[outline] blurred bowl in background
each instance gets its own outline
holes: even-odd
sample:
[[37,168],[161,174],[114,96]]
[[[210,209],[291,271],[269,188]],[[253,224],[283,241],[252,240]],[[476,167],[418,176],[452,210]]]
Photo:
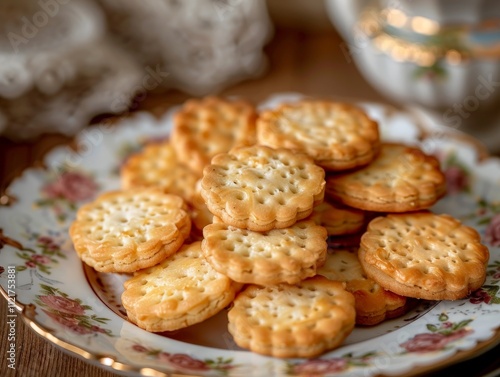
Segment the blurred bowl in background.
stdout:
[[325,0],[333,23],[337,26],[349,45],[349,56],[357,65],[364,77],[378,90],[396,102],[423,106],[433,109],[454,108],[462,106],[469,112],[489,106],[498,100],[500,91],[496,90],[500,83],[500,2],[492,0],[423,0],[419,1],[399,0],[351,0],[348,4],[341,0]]
[[472,25],[477,24],[489,19],[500,19],[500,9],[498,0],[397,0],[379,0],[380,7],[387,8],[398,9],[408,15],[416,15],[436,21],[439,25]]

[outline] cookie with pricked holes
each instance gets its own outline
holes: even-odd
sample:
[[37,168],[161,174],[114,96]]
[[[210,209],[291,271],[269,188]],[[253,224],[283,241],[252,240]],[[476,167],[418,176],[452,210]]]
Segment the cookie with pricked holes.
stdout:
[[433,300],[454,300],[464,298],[471,292],[481,287],[485,280],[489,251],[481,242],[480,236],[476,230],[463,224],[458,220],[448,215],[439,215],[428,212],[416,212],[418,213],[395,214],[376,218],[369,223],[367,231],[362,235],[359,253],[360,261],[367,275],[383,287],[402,296]]
[[158,265],[135,273],[133,277],[124,283],[124,291],[122,295],[122,302],[128,316],[131,321],[147,331],[157,332],[177,330],[202,321],[216,314],[230,304],[241,285],[231,281],[228,277],[215,271],[202,256],[200,242],[184,245],[176,254],[168,258]]
[[327,185],[326,192],[328,196],[349,206],[369,211],[384,212],[401,212],[414,211],[428,208],[438,201],[446,192],[446,182],[445,177],[436,158],[426,154],[416,147],[393,143],[384,143],[378,156],[370,165],[355,171],[331,176],[327,179]]
[[200,176],[194,172],[184,164],[180,162],[172,145],[168,141],[160,143],[152,143],[144,147],[142,151],[130,157],[121,168],[121,175],[122,187],[125,189],[145,187],[157,187],[162,189],[167,193],[178,195],[188,202],[192,201],[195,194],[195,186]]
[[201,193],[209,210],[215,215],[221,218],[224,223],[237,227],[262,232],[277,228],[285,228],[310,215],[314,206],[324,201],[325,174],[322,168],[314,164],[313,160],[308,156],[285,149],[274,149],[263,146],[252,146],[234,149],[228,153],[220,154],[213,158],[211,164],[205,168],[201,184]]
[[326,351],[338,347],[351,332],[354,328],[355,320],[354,296],[345,290],[343,283],[329,280],[321,276],[316,276],[299,282],[295,285],[282,284],[266,287],[250,285],[236,296],[232,307],[228,313],[229,324],[228,328],[235,341],[239,346],[264,355],[287,358],[296,357],[315,357]]
[[316,163],[327,170],[338,171],[350,169],[368,164],[374,159],[378,152],[380,144],[378,124],[372,119],[360,108],[350,104],[324,100],[304,100],[294,103],[283,104],[274,109],[266,110],[260,114],[257,123],[257,136],[260,144],[276,148],[289,148],[305,153],[312,157]]
[[161,189],[133,189],[125,191],[113,191],[102,194],[92,202],[83,206],[78,210],[75,221],[71,225],[69,232],[78,256],[88,265],[101,272],[123,272],[128,273],[152,266],[159,263],[179,249],[190,233],[191,223],[185,203],[181,197],[175,195],[165,194]]
[[203,229],[204,239],[202,243],[203,254],[209,263],[218,271],[225,274],[235,281],[242,283],[249,283],[261,285],[273,285],[281,283],[295,284],[304,279],[315,275],[317,267],[324,263],[327,248],[325,228],[317,225],[312,221],[304,220],[296,223],[289,228],[275,229],[265,232],[257,232],[238,228],[219,222],[207,226]]
[[235,146],[252,145],[256,142],[256,120],[257,116],[254,106],[246,101],[237,99],[233,100],[210,96],[200,99],[192,99],[187,101],[175,115],[171,139],[180,161],[184,163],[195,172],[201,174],[204,167],[210,163],[212,157],[220,153],[225,153]]

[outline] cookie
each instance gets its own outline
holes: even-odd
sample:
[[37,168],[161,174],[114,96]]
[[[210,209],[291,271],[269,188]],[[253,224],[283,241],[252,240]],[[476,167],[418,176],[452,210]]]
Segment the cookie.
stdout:
[[340,250],[329,250],[327,255],[325,264],[319,269],[317,273],[331,280],[341,281],[346,283],[346,290],[352,293],[355,298],[356,320],[356,324],[361,325],[375,325],[387,319],[394,318],[404,314],[412,307],[411,303],[404,297],[391,292],[384,289],[373,280],[367,277],[362,267],[358,258],[357,251],[342,249]]
[[123,189],[127,189],[139,187],[158,187],[162,189],[167,193],[178,195],[187,201],[191,201],[194,195],[196,183],[201,176],[195,173],[185,165],[179,162],[174,149],[169,142],[148,144],[142,151],[130,157],[121,169],[121,180]]
[[380,145],[378,125],[374,120],[370,119],[362,109],[350,104],[318,100],[305,100],[295,103],[283,104],[275,109],[266,110],[260,114],[257,123],[257,136],[259,144],[275,148],[285,148],[294,149],[307,154],[313,158],[315,162],[326,170],[337,171],[350,169],[368,164],[374,159],[378,152]]
[[317,225],[312,221],[304,220],[284,229],[276,229],[261,233],[238,228],[222,223],[216,223],[206,226],[203,231],[204,239],[202,243],[202,249],[205,257],[215,270],[225,274],[236,282],[263,285],[273,285],[281,283],[295,284],[304,279],[315,275],[317,266],[324,263],[327,248],[325,228]]
[[285,228],[310,215],[314,206],[324,201],[325,174],[322,168],[314,164],[313,160],[308,156],[285,149],[274,149],[259,145],[255,146],[238,148],[224,154],[220,154],[213,158],[211,164],[205,168],[201,184],[201,193],[209,210],[215,215],[221,218],[226,224],[255,231],[265,232],[274,228]]
[[181,197],[164,193],[158,189],[133,189],[125,191],[113,191],[102,194],[94,201],[83,206],[78,210],[75,221],[71,225],[69,232],[78,256],[88,265],[101,272],[118,272],[129,273],[158,264],[179,249],[190,233],[191,223],[185,203]]
[[435,157],[427,155],[417,148],[399,144],[384,143],[378,156],[370,165],[352,172],[333,175],[328,178],[326,192],[328,196],[349,206],[369,211],[384,212],[404,212],[425,209],[437,202],[446,192],[445,176],[440,169],[439,162]]
[[155,266],[138,272],[130,279],[124,283],[124,291],[121,298],[129,320],[144,329],[153,332],[172,331],[198,323],[216,314],[230,304],[239,288],[240,287],[224,275],[215,271],[202,256],[200,242],[196,242],[188,245],[184,245],[179,252]]
[[486,266],[489,256],[488,248],[480,243],[480,236],[475,229],[464,225],[458,220],[448,215],[438,215],[428,212],[393,214],[384,217],[378,217],[370,222],[367,230],[361,239],[359,259],[367,275],[386,289],[403,296],[432,300],[454,300],[466,297],[470,292],[479,288],[485,282]]
[[277,357],[289,358],[298,357],[315,357],[326,351],[339,346],[354,328],[355,320],[354,298],[351,293],[347,292],[341,282],[331,281],[321,276],[314,276],[295,285],[282,284],[268,287],[262,287],[251,285],[237,295],[228,314],[229,323],[228,329],[237,345],[257,353]]
[[205,166],[209,164],[214,155],[226,152],[235,146],[252,145],[256,142],[256,120],[257,116],[254,106],[244,100],[228,100],[216,97],[207,97],[199,100],[194,99],[187,101],[174,117],[174,125],[171,136],[173,145],[180,160],[188,166],[195,172],[201,174]]
[[364,228],[366,219],[365,212],[360,210],[344,206],[340,204],[324,201],[324,202],[315,207],[310,217],[317,224],[325,227],[328,233],[328,236],[337,236],[351,234],[359,232]]

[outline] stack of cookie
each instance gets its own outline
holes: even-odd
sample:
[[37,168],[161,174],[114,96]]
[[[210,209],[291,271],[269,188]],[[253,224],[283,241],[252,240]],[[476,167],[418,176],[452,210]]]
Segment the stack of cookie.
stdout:
[[[329,173],[326,185],[326,195],[328,199],[361,211],[369,218],[384,215],[371,221],[359,244],[353,243],[354,250],[337,250],[328,254],[326,265],[317,272],[331,279],[345,281],[348,289],[356,296],[356,323],[370,325],[404,313],[412,304],[406,298],[431,299],[460,299],[481,286],[485,278],[485,266],[489,256],[488,249],[480,243],[480,238],[475,230],[446,215],[436,215],[426,211],[446,193],[445,178],[436,159],[415,147],[392,143],[379,143],[376,125],[360,110],[351,106],[319,101],[306,101],[296,104],[288,104],[261,114],[258,126],[258,142],[276,147],[285,146],[308,154]],[[335,235],[331,235],[331,245],[342,244]]]
[[201,186],[201,194],[209,210],[216,216],[214,224],[207,225],[203,230],[202,248],[207,259],[219,272],[224,273],[236,282],[269,285],[284,283],[293,284],[315,275],[317,266],[324,263],[327,248],[326,237],[326,230],[311,220],[303,220],[311,214],[315,205],[323,200],[325,187],[324,170],[316,165],[309,157],[283,148],[277,149],[258,145],[236,149],[214,157],[211,164],[205,168]]
[[202,175],[201,170],[216,154],[227,151],[232,147],[255,143],[255,128],[256,112],[252,105],[240,100],[228,101],[213,97],[209,97],[202,100],[189,100],[176,115],[174,132],[170,141],[147,145],[141,152],[128,159],[121,170],[122,190],[103,194],[94,201],[80,208],[69,232],[77,253],[84,262],[98,271],[114,273],[135,273],[126,283],[122,301],[130,320],[146,330],[155,332],[174,330],[200,322],[215,314],[232,302],[241,285],[213,269],[203,257],[201,251],[201,242],[197,241],[204,226],[213,220],[196,187]]
[[203,231],[202,251],[207,261],[218,271],[241,283],[249,284],[236,298],[229,313],[229,330],[238,345],[256,352],[281,357],[310,357],[339,345],[353,329],[355,316],[353,296],[346,291],[341,283],[315,276],[319,267],[325,262],[327,230],[309,218],[314,207],[323,200],[325,187],[324,170],[315,164],[312,157],[283,148],[272,148],[260,145],[236,149],[214,157],[211,164],[205,168],[201,186],[201,193],[210,211],[216,216],[214,224],[206,226]]
[[335,175],[328,178],[326,191],[328,196],[343,203],[363,210],[381,212],[387,214],[371,220],[366,232],[362,235],[359,250],[359,259],[365,274],[383,288],[406,297],[434,300],[449,299],[453,300],[463,298],[483,284],[485,279],[485,267],[489,257],[488,249],[481,244],[479,234],[472,228],[462,225],[458,220],[446,215],[434,214],[426,210],[443,196],[446,190],[444,174],[440,170],[438,161],[433,157],[425,154],[417,148],[403,145],[386,143],[382,145],[380,153],[370,165],[356,171]]
[[398,144],[381,143],[377,124],[356,106],[327,101],[306,100],[257,113],[251,105],[243,101],[209,98],[188,101],[176,115],[171,141],[150,145],[127,161],[122,170],[123,190],[106,194],[80,209],[70,232],[77,252],[83,261],[99,271],[135,273],[126,283],[122,301],[130,320],[148,331],[171,331],[205,320],[231,303],[228,328],[238,345],[259,353],[280,357],[312,357],[339,346],[357,324],[372,325],[405,313],[417,298],[438,300],[462,298],[484,283],[488,249],[481,244],[477,232],[446,215],[436,215],[426,210],[445,194],[445,181],[437,160],[414,147]]
[[338,346],[354,327],[356,315],[353,296],[338,282],[319,276],[314,277],[325,261],[328,235],[338,235],[358,232],[365,224],[365,213],[328,202],[324,204],[325,172],[351,169],[368,164],[377,155],[380,144],[377,124],[359,109],[353,106],[324,101],[304,101],[263,112],[257,120],[257,135],[258,145],[236,149],[213,158],[211,164],[205,168],[201,186],[201,193],[209,209],[216,217],[215,223],[204,228],[203,253],[212,266],[232,279],[249,285],[238,295],[229,314],[229,330],[238,345],[256,352],[283,357],[309,357]]

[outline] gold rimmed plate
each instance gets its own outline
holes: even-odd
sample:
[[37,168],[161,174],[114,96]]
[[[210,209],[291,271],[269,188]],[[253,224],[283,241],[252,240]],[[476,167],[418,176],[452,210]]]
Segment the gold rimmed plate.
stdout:
[[[86,147],[77,151],[63,147],[55,149],[46,158],[47,169],[29,169],[11,185],[8,193],[18,199],[12,206],[0,208],[0,242],[3,246],[0,252],[0,283],[5,297],[16,295],[17,302],[13,307],[33,330],[50,342],[97,365],[131,375],[165,376],[169,374],[211,376],[244,376],[345,375],[349,376],[402,375],[416,375],[472,357],[500,343],[500,184],[500,163],[497,159],[480,157],[474,145],[465,140],[439,136],[446,133],[423,134],[410,114],[377,104],[360,103],[379,123],[383,139],[420,145],[439,158],[448,179],[449,194],[431,209],[436,212],[451,214],[479,231],[490,250],[491,256],[487,269],[487,279],[483,287],[463,300],[434,302],[423,301],[413,310],[401,317],[373,327],[356,328],[341,347],[312,360],[270,358],[251,353],[236,346],[227,330],[227,316],[225,311],[202,323],[176,332],[155,334],[146,332],[127,321],[120,299],[125,275],[99,273],[81,263],[73,249],[67,231],[78,207],[99,193],[119,187],[118,169],[129,154],[140,149],[144,144],[168,137],[175,108],[159,120],[146,113],[138,113],[112,129],[98,126],[79,136],[77,142]],[[275,95],[260,106],[264,107],[298,99],[300,95]],[[10,275],[15,275],[14,287],[9,283]]]

